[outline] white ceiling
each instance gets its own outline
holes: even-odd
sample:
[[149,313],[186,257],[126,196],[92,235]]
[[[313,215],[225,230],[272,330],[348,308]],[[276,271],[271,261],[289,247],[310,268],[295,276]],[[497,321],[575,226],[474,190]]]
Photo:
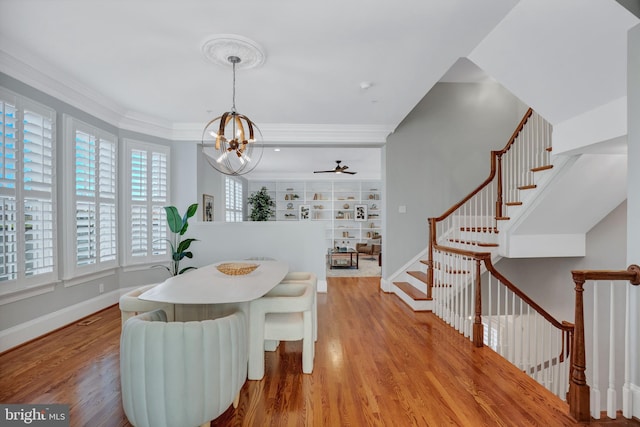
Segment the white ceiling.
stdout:
[[[458,0],[413,2],[404,6],[394,2],[343,1],[299,2],[291,0],[222,2],[198,0],[167,1],[163,0],[112,1],[94,0],[0,0],[0,70],[51,94],[52,85],[59,88],[52,94],[122,128],[177,140],[199,140],[205,122],[231,107],[232,69],[211,63],[202,55],[201,46],[212,34],[237,34],[259,43],[266,55],[266,61],[258,68],[237,71],[237,110],[258,123],[267,143],[280,146],[335,145],[342,147],[381,146],[385,139],[458,58],[466,56],[508,12],[516,0],[473,2]],[[292,148],[287,152],[298,156],[294,163],[283,149],[276,158],[267,147],[262,164],[250,175],[275,173],[301,165],[305,171],[332,168],[335,160],[342,160],[363,178],[372,172],[380,177],[380,155],[372,155],[372,150],[318,149],[301,154]],[[360,87],[363,81],[372,85],[365,90]],[[270,162],[287,156],[286,162]]]
[[[626,30],[639,21],[613,0],[485,0],[426,0],[415,2],[348,0],[327,0],[320,2],[240,0],[223,2],[208,0],[0,0],[0,71],[119,127],[177,141],[199,141],[205,122],[231,107],[231,69],[207,61],[201,52],[202,44],[214,34],[237,34],[259,43],[267,57],[259,68],[237,71],[237,110],[259,124],[267,144],[263,160],[251,176],[285,174],[297,166],[306,171],[332,168],[335,160],[343,160],[364,179],[370,173],[381,175],[379,147],[437,81],[487,81],[490,75],[554,124],[626,94]],[[317,147],[300,153],[296,147]],[[365,152],[346,149],[367,146]],[[361,89],[361,82],[371,83],[369,89]]]

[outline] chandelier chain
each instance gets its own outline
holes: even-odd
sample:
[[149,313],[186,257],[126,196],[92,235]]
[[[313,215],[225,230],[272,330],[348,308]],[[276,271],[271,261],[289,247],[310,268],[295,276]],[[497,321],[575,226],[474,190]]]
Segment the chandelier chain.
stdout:
[[236,62],[238,61],[232,61],[233,73],[233,82],[232,101],[232,113],[236,112],[235,100],[236,90]]

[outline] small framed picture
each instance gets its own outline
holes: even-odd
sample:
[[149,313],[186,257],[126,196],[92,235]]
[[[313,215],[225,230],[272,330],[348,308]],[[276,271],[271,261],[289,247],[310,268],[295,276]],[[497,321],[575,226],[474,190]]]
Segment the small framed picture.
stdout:
[[214,197],[207,194],[203,194],[203,202],[202,207],[203,217],[203,221],[210,222],[214,221]]
[[306,220],[310,220],[310,205],[300,205],[299,208],[299,220],[303,221]]
[[368,213],[367,208],[369,207],[365,204],[357,204],[354,206],[355,216],[355,221],[367,221],[368,219]]

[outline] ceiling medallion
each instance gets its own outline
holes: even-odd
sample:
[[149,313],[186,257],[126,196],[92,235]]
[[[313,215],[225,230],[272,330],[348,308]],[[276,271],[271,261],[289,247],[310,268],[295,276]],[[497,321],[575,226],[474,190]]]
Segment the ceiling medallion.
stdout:
[[229,66],[229,57],[238,57],[243,60],[235,66],[239,69],[248,69],[258,67],[262,65],[266,58],[264,51],[259,44],[252,40],[241,36],[230,34],[221,34],[212,36],[203,43],[201,49],[205,58],[213,63],[227,67]]

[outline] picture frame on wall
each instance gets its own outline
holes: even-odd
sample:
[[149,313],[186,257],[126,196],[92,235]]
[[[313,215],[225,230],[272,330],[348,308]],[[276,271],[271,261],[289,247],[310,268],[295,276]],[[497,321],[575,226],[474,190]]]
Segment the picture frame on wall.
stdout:
[[354,217],[355,221],[367,221],[368,219],[368,206],[365,204],[356,204],[354,207]]
[[203,205],[202,203],[203,221],[206,222],[210,222],[214,221],[214,196],[206,194],[203,194]]
[[299,208],[299,220],[304,221],[310,220],[310,205],[300,205]]

